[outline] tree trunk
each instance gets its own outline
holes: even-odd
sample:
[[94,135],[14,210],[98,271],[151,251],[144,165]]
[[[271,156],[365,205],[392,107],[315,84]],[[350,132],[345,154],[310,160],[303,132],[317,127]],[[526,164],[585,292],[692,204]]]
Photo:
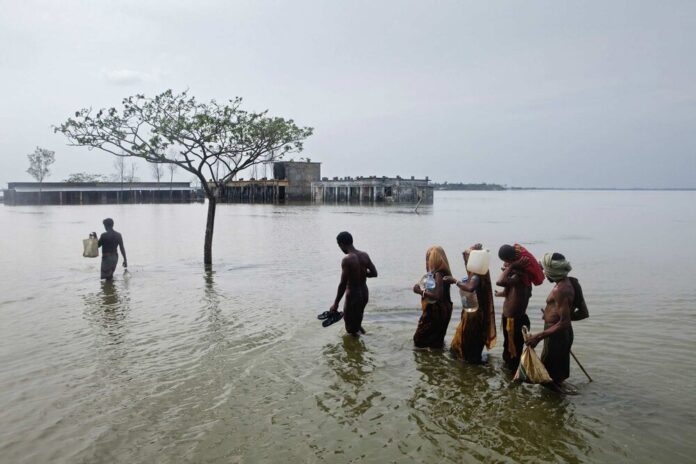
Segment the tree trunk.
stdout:
[[212,195],[207,195],[208,203],[208,209],[206,227],[204,249],[204,263],[206,267],[212,266],[212,246],[213,236],[216,205],[216,198]]

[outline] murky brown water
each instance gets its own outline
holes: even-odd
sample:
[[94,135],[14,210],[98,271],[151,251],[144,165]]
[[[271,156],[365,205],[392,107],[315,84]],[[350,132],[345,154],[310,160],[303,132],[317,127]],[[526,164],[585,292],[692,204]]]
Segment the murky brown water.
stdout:
[[[694,192],[553,192],[437,193],[434,206],[415,216],[405,207],[223,205],[218,208],[214,272],[206,275],[201,264],[205,206],[196,204],[74,207],[0,207],[0,461],[10,463],[63,462],[605,462],[688,462],[696,451],[696,401],[694,376],[696,339],[696,292],[693,282],[696,265]],[[477,240],[492,248],[517,240],[539,256],[546,251],[562,251],[572,262],[589,302],[591,319],[575,324],[574,351],[596,380],[590,385],[574,364],[570,378],[581,394],[563,399],[535,386],[512,384],[502,365],[500,342],[485,366],[465,366],[445,352],[415,352],[410,341],[418,316],[418,298],[409,291],[423,271],[423,255],[429,244],[443,244],[456,275],[465,272],[459,251]],[[332,304],[342,256],[333,238],[343,228],[353,232],[358,247],[370,253],[381,275],[370,282],[371,298],[364,325],[369,334],[358,341],[344,336],[339,325],[324,330],[314,316]],[[98,228],[104,216],[112,216],[126,241],[131,273],[119,273],[113,287],[100,284],[97,261],[81,258],[81,239]],[[541,327],[538,310],[551,285],[535,288],[530,311],[534,331]]]

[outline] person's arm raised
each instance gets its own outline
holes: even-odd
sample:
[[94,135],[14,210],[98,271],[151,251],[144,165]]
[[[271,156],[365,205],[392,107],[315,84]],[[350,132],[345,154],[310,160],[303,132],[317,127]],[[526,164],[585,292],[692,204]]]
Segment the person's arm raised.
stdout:
[[515,284],[519,278],[516,274],[513,273],[515,269],[512,265],[509,265],[504,268],[503,272],[497,280],[496,285],[502,287],[509,287]]

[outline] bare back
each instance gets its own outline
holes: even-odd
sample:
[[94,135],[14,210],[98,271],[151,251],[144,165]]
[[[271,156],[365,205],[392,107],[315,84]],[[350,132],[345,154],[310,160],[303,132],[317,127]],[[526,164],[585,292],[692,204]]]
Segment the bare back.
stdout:
[[346,274],[347,280],[347,290],[362,288],[366,286],[366,279],[370,273],[375,274],[377,273],[373,271],[374,267],[368,254],[360,250],[356,250],[347,254],[342,261],[342,266],[343,270]]

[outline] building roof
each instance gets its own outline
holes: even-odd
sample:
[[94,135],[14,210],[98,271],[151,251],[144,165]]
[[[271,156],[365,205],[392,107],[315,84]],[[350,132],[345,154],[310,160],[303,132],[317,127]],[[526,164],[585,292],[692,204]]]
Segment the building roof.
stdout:
[[131,183],[109,182],[86,182],[82,183],[78,182],[71,183],[65,182],[45,182],[41,184],[37,182],[10,182],[7,189],[22,193],[37,192],[40,190],[44,192],[76,192],[97,191],[106,192],[111,191],[148,190],[152,191],[157,190],[167,191],[174,190],[193,190],[189,182],[163,182],[159,183],[155,182],[135,182]]
[[430,181],[427,177],[423,179],[395,177],[383,177],[372,176],[368,177],[347,177],[341,178],[335,177],[330,179],[325,177],[320,180],[322,181],[315,181],[311,184],[323,185],[339,184],[343,185],[348,184],[378,185],[385,184],[397,184],[428,185]]

